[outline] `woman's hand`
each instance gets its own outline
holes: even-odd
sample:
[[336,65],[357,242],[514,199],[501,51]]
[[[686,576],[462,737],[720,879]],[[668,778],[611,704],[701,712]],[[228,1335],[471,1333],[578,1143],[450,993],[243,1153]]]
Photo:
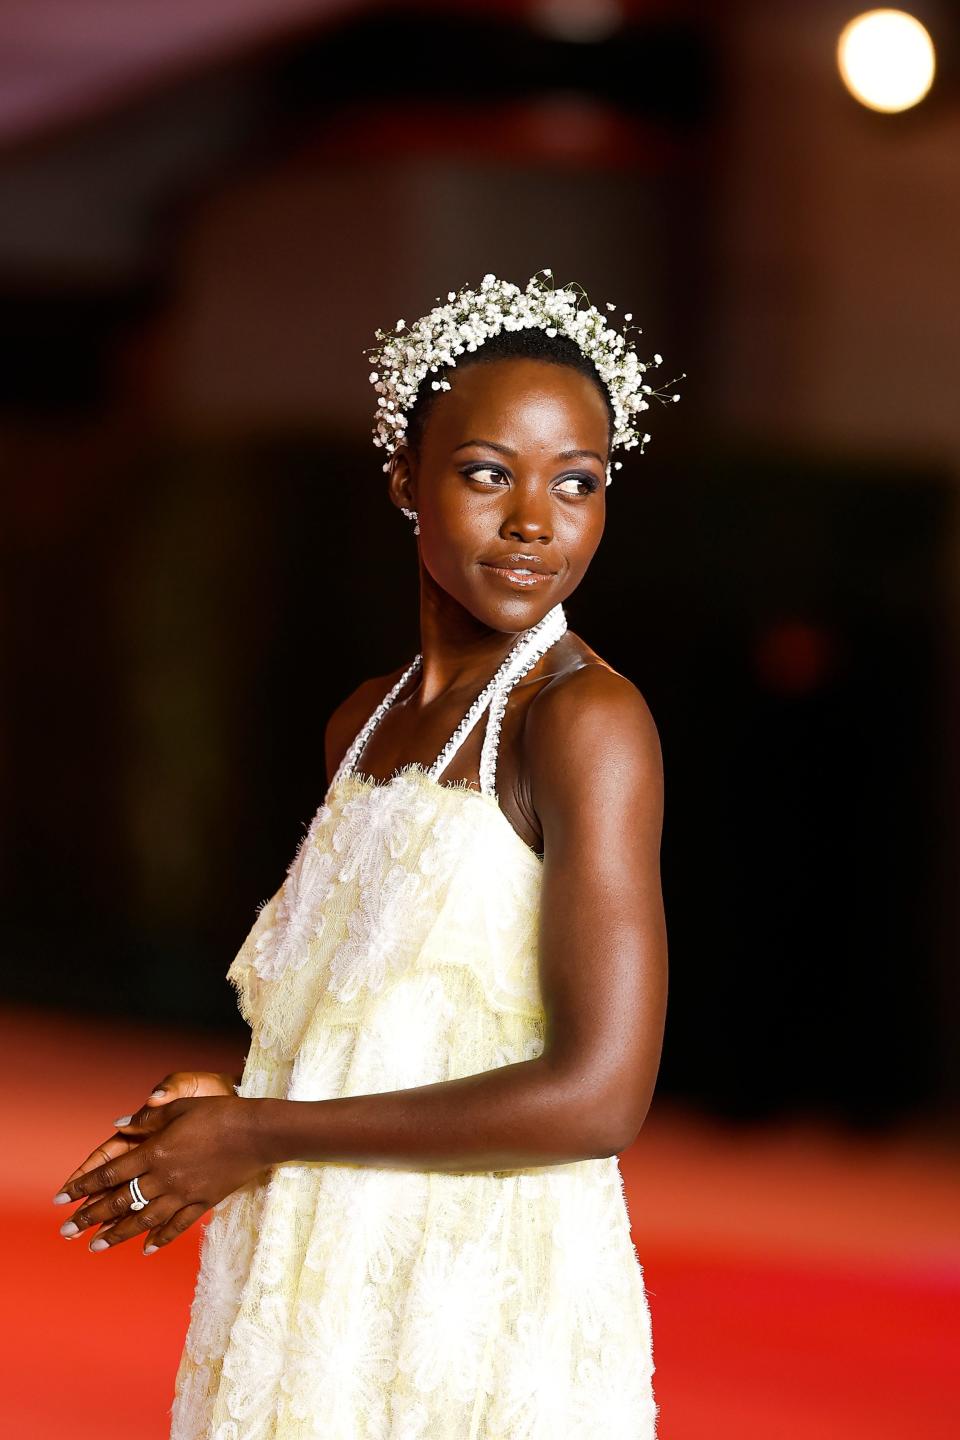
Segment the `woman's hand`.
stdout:
[[[128,1117],[119,1117],[127,1124],[120,1124],[117,1129],[137,1133],[126,1134],[116,1133],[95,1148],[64,1182],[61,1193],[68,1193],[72,1182],[126,1154],[141,1144],[144,1136],[154,1128],[150,1111],[169,1105],[173,1100],[213,1096],[236,1096],[234,1087],[241,1079],[222,1072],[182,1071],[170,1073],[155,1086],[141,1111]],[[110,1190],[108,1185],[100,1189],[85,1193],[87,1197],[84,1204],[61,1229],[68,1239],[78,1238],[90,1224],[99,1223],[85,1213]],[[133,1199],[126,1184],[123,1188],[128,1200]],[[108,1231],[105,1224],[98,1234],[103,1237]]]
[[[140,1139],[128,1152],[64,1184],[61,1191],[71,1200],[90,1197],[90,1202],[71,1217],[79,1235],[96,1223],[110,1222],[93,1243],[99,1250],[129,1239],[144,1230],[152,1231],[144,1253],[150,1252],[180,1235],[209,1209],[266,1168],[255,1147],[251,1111],[256,1102],[232,1094],[174,1100],[161,1107],[142,1107],[124,1128],[136,1131]],[[135,1177],[147,1202],[145,1209],[133,1212],[129,1181]]]
[[[171,1072],[157,1083],[145,1103],[145,1108],[164,1105],[175,1099],[234,1094],[234,1077],[220,1072],[192,1071]],[[95,1148],[67,1178],[64,1185],[99,1166],[126,1153],[140,1142],[138,1138],[116,1133]],[[132,1120],[133,1116],[120,1118]],[[74,1221],[79,1212],[74,1212]],[[67,1238],[76,1238],[74,1233]],[[129,1125],[123,1128],[134,1128]]]

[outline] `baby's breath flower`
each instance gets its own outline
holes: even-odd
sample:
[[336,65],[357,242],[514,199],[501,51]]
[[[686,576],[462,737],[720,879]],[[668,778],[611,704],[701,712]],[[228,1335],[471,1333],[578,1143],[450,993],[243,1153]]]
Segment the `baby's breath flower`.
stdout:
[[[489,273],[484,275],[479,290],[448,291],[447,300],[408,327],[403,319],[398,320],[394,332],[375,331],[378,344],[367,352],[374,367],[368,376],[378,395],[373,444],[392,453],[406,437],[407,415],[426,376],[455,366],[458,355],[475,352],[486,340],[502,332],[540,327],[551,337],[561,334],[569,337],[594,364],[610,398],[615,420],[611,450],[643,447],[651,438],[634,427],[633,417],[649,407],[645,395],[654,395],[663,402],[680,400],[678,394],[667,395],[640,380],[649,364],[659,365],[663,358],[656,353],[652,362],[642,362],[624,336],[609,327],[605,316],[588,302],[585,292],[577,284],[554,288],[549,267],[530,278],[524,290]],[[430,381],[433,391],[447,391],[452,387],[446,376]],[[613,312],[617,306],[606,301],[606,311]],[[612,474],[608,464],[606,484],[611,484]],[[619,460],[612,468],[621,469]]]

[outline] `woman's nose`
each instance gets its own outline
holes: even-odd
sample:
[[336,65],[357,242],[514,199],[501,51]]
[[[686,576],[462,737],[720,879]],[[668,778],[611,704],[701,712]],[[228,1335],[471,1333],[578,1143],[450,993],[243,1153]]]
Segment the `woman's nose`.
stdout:
[[537,540],[548,542],[551,538],[551,532],[546,526],[535,520],[516,522],[506,530],[506,536],[527,543]]
[[543,497],[534,495],[524,495],[518,490],[515,494],[515,503],[502,528],[502,533],[505,538],[512,538],[529,543],[535,540],[549,541],[552,537],[552,525],[550,520],[548,503]]

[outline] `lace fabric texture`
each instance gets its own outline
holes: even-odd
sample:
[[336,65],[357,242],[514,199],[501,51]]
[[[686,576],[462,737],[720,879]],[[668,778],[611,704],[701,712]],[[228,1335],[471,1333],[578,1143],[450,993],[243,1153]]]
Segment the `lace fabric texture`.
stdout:
[[[495,1172],[415,1171],[333,1163],[281,1163],[216,1206],[204,1229],[200,1266],[172,1407],[171,1440],[645,1440],[656,1440],[651,1320],[616,1156],[561,1165]],[[227,974],[252,1033],[239,1095],[315,1100],[388,1091],[453,1079],[537,1056],[545,1043],[537,976],[537,939],[542,863],[513,829],[495,798],[464,785],[444,785],[412,764],[384,783],[349,773],[333,783],[277,893],[263,907]]]

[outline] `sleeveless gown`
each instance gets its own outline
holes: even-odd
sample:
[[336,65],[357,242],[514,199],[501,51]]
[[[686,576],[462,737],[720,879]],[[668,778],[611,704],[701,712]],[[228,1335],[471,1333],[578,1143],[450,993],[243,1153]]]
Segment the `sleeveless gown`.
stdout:
[[[450,1172],[322,1162],[278,1164],[217,1204],[203,1230],[199,1269],[172,1407],[171,1440],[627,1440],[656,1440],[652,1330],[642,1267],[635,1250],[616,1156],[526,1169]],[[544,1049],[544,1016],[538,987],[537,944],[542,862],[506,819],[495,790],[497,739],[510,688],[567,627],[558,605],[516,645],[432,766],[404,765],[384,783],[354,769],[368,737],[419,662],[419,655],[361,730],[340,766],[279,890],[261,909],[227,975],[252,1034],[238,1095],[313,1100],[383,1092],[448,1080],[535,1057]],[[479,789],[438,779],[460,744],[488,706]]]

